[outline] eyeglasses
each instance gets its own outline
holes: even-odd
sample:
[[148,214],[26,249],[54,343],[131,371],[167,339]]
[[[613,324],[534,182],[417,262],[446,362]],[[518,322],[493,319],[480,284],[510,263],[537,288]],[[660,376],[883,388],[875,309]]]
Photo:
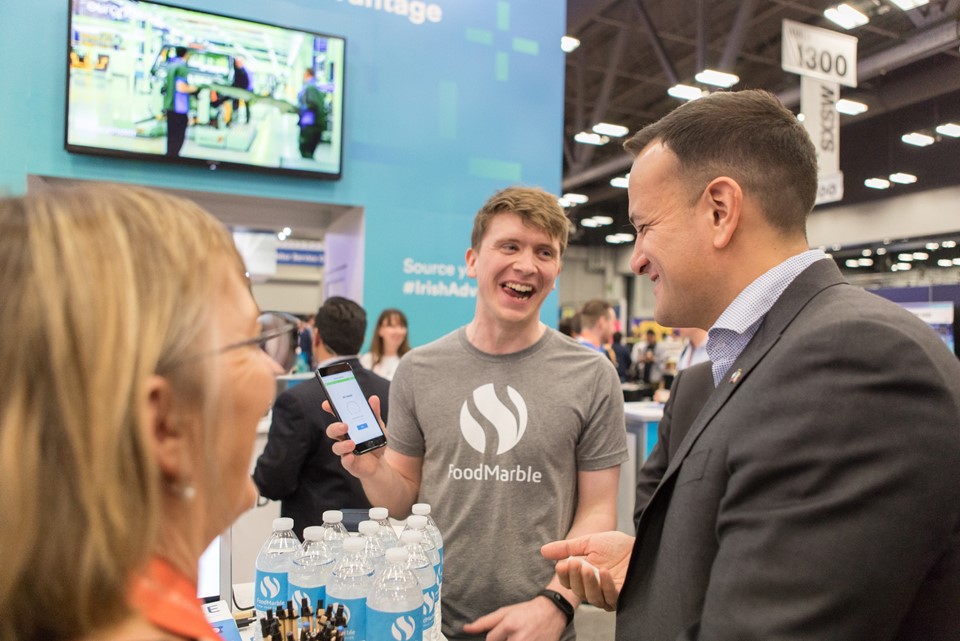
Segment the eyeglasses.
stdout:
[[230,344],[214,350],[201,353],[178,363],[175,366],[197,359],[243,347],[257,345],[287,373],[291,370],[296,361],[299,335],[298,328],[298,321],[294,316],[279,312],[263,312],[257,320],[263,330],[257,337]]
[[289,372],[296,362],[299,335],[298,328],[298,320],[291,315],[279,312],[264,312],[257,319],[262,329],[261,334],[254,338],[228,345],[219,349],[217,353],[225,352],[233,349],[256,344],[282,368],[285,372]]

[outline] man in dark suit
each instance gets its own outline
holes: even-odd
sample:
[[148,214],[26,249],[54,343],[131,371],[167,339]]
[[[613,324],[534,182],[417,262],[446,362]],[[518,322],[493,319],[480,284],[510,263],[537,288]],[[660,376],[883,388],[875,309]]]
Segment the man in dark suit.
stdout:
[[[369,508],[370,504],[359,481],[344,470],[339,457],[331,452],[332,441],[326,435],[326,428],[335,419],[321,408],[326,396],[316,378],[310,378],[281,393],[274,402],[271,427],[264,450],[257,462],[253,476],[261,494],[268,498],[281,501],[281,515],[294,518],[294,530],[300,538],[305,527],[320,524],[324,510],[348,508]],[[366,314],[362,307],[350,300],[340,297],[330,297],[316,313],[313,337],[313,351],[319,367],[346,360],[355,371],[357,380],[366,396],[375,395],[380,399],[381,417],[387,419],[389,382],[362,367],[357,357],[366,332]]]
[[581,596],[607,609],[617,608],[617,640],[870,639],[944,641],[960,638],[960,364],[928,326],[897,306],[845,282],[832,260],[806,247],[805,222],[816,198],[817,174],[814,147],[794,116],[765,91],[719,92],[683,106],[636,134],[625,146],[636,156],[630,175],[630,219],[638,233],[631,268],[655,282],[655,320],[664,325],[710,328],[707,349],[712,361],[713,392],[683,438],[640,516],[637,538],[610,532],[545,545],[543,555],[558,560],[558,575]]

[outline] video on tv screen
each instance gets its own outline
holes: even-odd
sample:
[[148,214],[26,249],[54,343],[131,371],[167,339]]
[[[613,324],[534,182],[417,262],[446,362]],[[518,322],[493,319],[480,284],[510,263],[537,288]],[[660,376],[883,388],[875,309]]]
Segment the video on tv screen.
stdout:
[[341,176],[345,38],[195,11],[143,0],[71,0],[65,147],[74,152],[220,166],[234,166],[329,178]]
[[954,302],[941,302],[898,303],[928,324],[939,336],[952,352],[956,353],[955,340],[954,309]]

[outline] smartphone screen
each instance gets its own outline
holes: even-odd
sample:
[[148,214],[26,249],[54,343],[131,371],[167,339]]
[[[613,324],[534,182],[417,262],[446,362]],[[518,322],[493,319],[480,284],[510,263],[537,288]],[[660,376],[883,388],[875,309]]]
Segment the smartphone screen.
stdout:
[[386,438],[367,400],[356,379],[355,374],[348,363],[344,362],[317,369],[317,376],[338,419],[347,424],[349,437],[356,445],[355,454],[361,454],[386,445]]

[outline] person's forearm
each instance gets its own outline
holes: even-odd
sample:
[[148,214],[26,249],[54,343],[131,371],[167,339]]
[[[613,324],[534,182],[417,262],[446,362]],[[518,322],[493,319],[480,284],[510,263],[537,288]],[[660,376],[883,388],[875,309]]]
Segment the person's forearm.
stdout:
[[[605,503],[588,509],[579,510],[565,538],[569,539],[590,534],[608,531],[616,528],[616,503]],[[575,608],[582,602],[573,591],[562,586],[558,577],[555,573],[546,588],[561,592]]]
[[360,479],[365,493],[371,505],[387,508],[391,516],[400,519],[404,518],[410,514],[412,506],[416,501],[418,496],[418,484],[406,478],[396,470],[388,463],[382,459],[373,475]]

